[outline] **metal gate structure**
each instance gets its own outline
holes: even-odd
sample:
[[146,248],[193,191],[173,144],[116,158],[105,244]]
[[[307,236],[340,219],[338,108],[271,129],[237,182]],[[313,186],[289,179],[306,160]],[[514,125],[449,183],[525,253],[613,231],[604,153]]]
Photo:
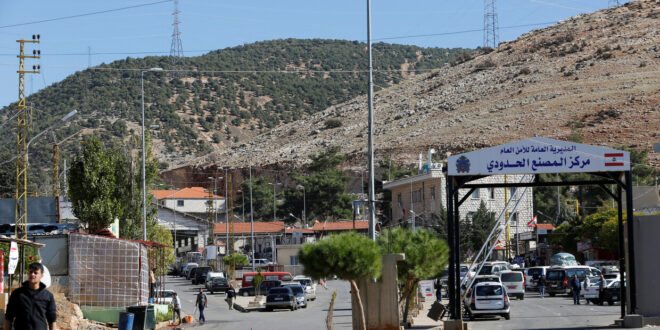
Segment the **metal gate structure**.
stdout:
[[[619,271],[627,277],[621,288],[621,318],[628,314],[635,314],[637,308],[636,293],[634,251],[631,162],[629,152],[607,148],[540,137],[536,137],[448,157],[446,189],[447,193],[447,210],[448,244],[450,249],[448,283],[450,304],[449,308],[451,320],[462,320],[461,306],[460,273],[459,207],[472,193],[476,188],[502,188],[596,185],[600,186],[617,202],[618,210]],[[473,181],[489,176],[503,174],[531,174],[536,175],[534,180],[530,182],[497,183],[474,183]],[[590,179],[564,182],[556,181],[543,181],[539,175],[545,173],[584,173],[590,175]],[[627,221],[627,265],[624,248],[623,195],[624,189]],[[458,198],[460,189],[469,189],[462,199]],[[604,185],[616,185],[616,191],[612,192]]]

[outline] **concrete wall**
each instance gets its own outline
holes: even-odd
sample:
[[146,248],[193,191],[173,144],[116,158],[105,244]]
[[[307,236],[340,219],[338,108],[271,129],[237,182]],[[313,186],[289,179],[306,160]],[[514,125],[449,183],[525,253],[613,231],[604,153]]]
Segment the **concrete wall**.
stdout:
[[637,295],[637,313],[647,317],[660,317],[660,286],[657,285],[658,277],[660,273],[660,266],[657,255],[660,250],[660,222],[660,215],[655,215],[651,216],[634,216],[634,223],[635,251],[635,263]]

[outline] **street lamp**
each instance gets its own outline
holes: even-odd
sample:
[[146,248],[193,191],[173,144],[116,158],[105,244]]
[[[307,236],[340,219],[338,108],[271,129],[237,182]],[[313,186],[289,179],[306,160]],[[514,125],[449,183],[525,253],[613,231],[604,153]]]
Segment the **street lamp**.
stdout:
[[269,183],[267,184],[273,186],[273,221],[276,221],[276,189],[275,191],[276,186],[281,185],[283,185],[280,183]]
[[213,226],[209,226],[212,228],[209,228],[210,234],[214,245],[216,245],[215,241],[214,232],[213,228],[214,230],[215,223],[217,223],[217,205],[216,201],[217,189],[217,180],[219,179],[223,179],[223,177],[208,177],[208,179],[213,180],[214,184],[213,197],[213,202],[214,218],[214,222]]
[[251,167],[252,153],[263,151],[257,148],[250,151],[243,149],[239,149],[240,152],[248,152],[249,164],[249,180],[250,202],[250,207],[251,227],[250,225],[251,233],[251,242],[252,264],[252,271],[255,271],[254,252],[255,254],[254,224],[253,210],[252,195],[252,178]]
[[77,110],[73,110],[63,117],[58,121],[52,124],[51,125],[28,141],[26,145],[26,165],[28,162],[28,152],[30,144],[39,137],[41,136],[52,129],[61,124],[79,112]]
[[298,185],[297,184],[296,189],[302,189],[303,191],[303,215],[302,217],[303,221],[302,221],[305,226],[307,226],[306,217],[306,191],[304,186],[302,185]]
[[241,221],[244,222],[245,222],[244,204],[244,192],[241,190],[237,190],[238,193],[241,193],[242,199],[242,214]]
[[410,209],[412,224],[412,229],[414,232],[415,228],[415,216],[413,200],[413,192],[412,187],[413,177],[409,175],[404,176],[409,178],[410,190]]
[[142,193],[143,201],[142,199],[143,209],[143,241],[147,241],[146,218],[146,182],[145,165],[146,161],[145,138],[145,122],[144,99],[144,72],[150,72],[163,71],[163,68],[155,67],[148,70],[141,71],[141,80],[142,112],[142,163]]
[[[227,198],[229,198],[228,193],[228,179],[229,181],[228,170],[231,169],[235,169],[235,167],[228,167],[230,168],[224,167],[225,173],[225,196],[224,205],[225,211],[226,233],[226,255],[229,255],[229,218],[228,205]],[[218,167],[219,170],[223,169],[223,167]]]

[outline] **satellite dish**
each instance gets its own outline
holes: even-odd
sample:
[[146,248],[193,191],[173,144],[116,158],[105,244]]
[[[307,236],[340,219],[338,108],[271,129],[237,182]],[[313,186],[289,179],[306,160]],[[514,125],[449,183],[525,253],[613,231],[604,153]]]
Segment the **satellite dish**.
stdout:
[[43,276],[41,279],[41,283],[43,283],[46,287],[46,288],[50,287],[52,279],[51,278],[48,268],[44,265],[42,264],[44,269],[43,272]]

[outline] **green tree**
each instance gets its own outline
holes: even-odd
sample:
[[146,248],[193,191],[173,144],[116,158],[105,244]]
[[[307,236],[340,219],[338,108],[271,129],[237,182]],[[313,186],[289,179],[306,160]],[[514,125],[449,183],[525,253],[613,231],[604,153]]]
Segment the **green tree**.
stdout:
[[[253,178],[252,183],[252,203],[254,210],[254,216],[255,220],[268,221],[272,219],[273,211],[273,191],[272,187],[268,185],[269,181],[269,177],[261,177]],[[244,194],[247,194],[246,199],[250,197],[250,184],[249,180],[246,180],[241,183],[241,188]],[[246,201],[245,208],[246,214],[250,209],[250,203]]]
[[[172,232],[168,229],[161,225],[157,224],[153,226],[153,229],[149,233],[148,240],[154,242],[162,244],[168,246],[173,246],[173,241]],[[165,248],[164,259],[164,263],[163,267],[157,270],[159,275],[163,275],[167,273],[167,271],[176,261],[173,248]]]
[[264,278],[264,277],[261,272],[261,268],[260,267],[257,271],[257,274],[254,276],[251,284],[255,290],[255,298],[260,295],[260,284],[263,282]]
[[246,255],[235,253],[230,254],[230,255],[223,257],[223,261],[224,265],[228,265],[227,276],[228,280],[231,281],[235,278],[234,271],[236,268],[236,266],[244,266],[248,265],[248,258]]
[[366,330],[366,323],[363,306],[357,285],[356,280],[375,278],[379,276],[381,271],[382,257],[378,245],[367,237],[353,232],[349,232],[330,236],[315,243],[305,243],[298,254],[300,262],[304,267],[305,274],[316,279],[328,277],[335,275],[350,282],[351,291],[359,306],[360,320],[361,329]]
[[109,226],[114,220],[122,215],[123,211],[121,201],[116,192],[116,188],[120,182],[121,173],[119,173],[122,163],[121,153],[116,149],[105,149],[96,136],[92,135],[86,139],[84,147],[81,153],[77,155],[68,173],[69,197],[72,203],[74,214],[86,225],[90,233],[95,233]]
[[403,320],[407,320],[411,297],[414,293],[414,289],[421,280],[438,277],[444,272],[444,268],[448,262],[448,247],[444,240],[438,238],[436,234],[426,229],[421,229],[413,231],[409,229],[397,228],[393,230],[389,230],[378,237],[377,242],[382,253],[405,253],[405,260],[398,262],[398,280],[400,287],[399,305],[403,313]]
[[487,209],[485,202],[482,200],[479,207],[476,212],[472,217],[470,221],[469,232],[469,243],[468,247],[471,249],[472,255],[478,252],[486,241],[495,224],[495,214]]

